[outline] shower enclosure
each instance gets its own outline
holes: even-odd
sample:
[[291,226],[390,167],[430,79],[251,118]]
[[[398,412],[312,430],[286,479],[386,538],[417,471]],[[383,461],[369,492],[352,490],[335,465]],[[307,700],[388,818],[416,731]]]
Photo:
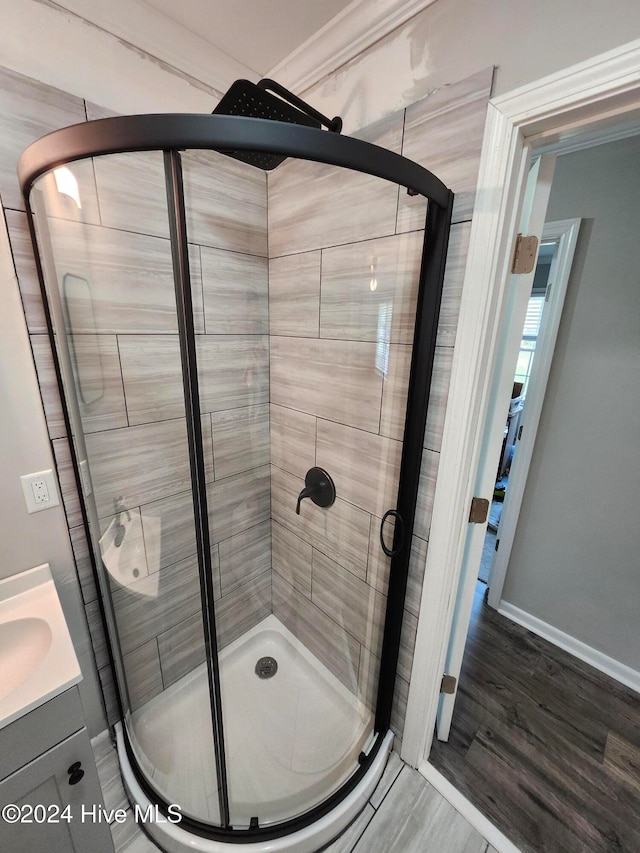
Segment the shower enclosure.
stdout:
[[[349,823],[380,776],[392,739],[389,730],[438,315],[453,195],[426,169],[372,143],[273,120],[216,115],[159,115],[101,119],[58,131],[31,145],[18,166],[29,216],[85,527],[90,543],[120,707],[119,752],[129,794],[139,802],[155,804],[168,823],[145,826],[167,850],[219,850],[227,842],[255,843],[255,849],[317,850]],[[246,152],[290,158],[269,173],[236,157]]]

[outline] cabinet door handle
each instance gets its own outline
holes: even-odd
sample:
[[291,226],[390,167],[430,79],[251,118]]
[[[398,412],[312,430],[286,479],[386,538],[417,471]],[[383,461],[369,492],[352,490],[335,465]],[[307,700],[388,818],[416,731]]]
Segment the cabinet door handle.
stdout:
[[76,762],[68,768],[69,780],[69,785],[74,785],[80,782],[84,775],[84,770],[81,769],[81,762]]

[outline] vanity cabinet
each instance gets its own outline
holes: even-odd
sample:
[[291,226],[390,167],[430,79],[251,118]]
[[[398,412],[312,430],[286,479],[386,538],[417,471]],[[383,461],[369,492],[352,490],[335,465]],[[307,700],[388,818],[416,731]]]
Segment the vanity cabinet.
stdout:
[[20,809],[23,819],[14,824],[0,818],[0,850],[22,853],[115,853],[90,741],[86,730],[77,687],[73,687],[1,730],[0,737],[0,808],[12,803]]

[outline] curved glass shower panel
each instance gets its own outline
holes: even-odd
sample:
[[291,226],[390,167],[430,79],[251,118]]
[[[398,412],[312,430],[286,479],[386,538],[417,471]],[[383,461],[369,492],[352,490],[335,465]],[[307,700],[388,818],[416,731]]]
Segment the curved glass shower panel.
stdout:
[[[220,825],[217,775],[207,674],[178,326],[163,162],[161,153],[109,155],[71,164],[37,179],[31,197],[65,387],[67,403],[72,415],[76,455],[81,464],[92,543],[108,616],[114,622],[115,662],[131,747],[150,782],[166,802],[179,804],[183,813],[215,825]],[[190,248],[195,330],[204,332],[199,248]],[[210,440],[205,446],[205,476],[214,479]],[[185,736],[192,726],[198,726],[198,743]],[[190,692],[182,689],[186,679],[194,683]]]
[[[148,801],[181,806],[184,828],[210,840],[276,839],[315,824],[322,845],[349,820],[346,796],[375,784],[387,752],[396,672],[406,677],[400,634],[412,623],[403,610],[413,526],[452,196],[434,176],[384,149],[312,129],[232,116],[121,117],[66,129],[32,145],[19,164],[23,188],[37,175],[30,195],[74,449],[72,456],[98,572],[124,723],[122,762],[130,765]],[[270,173],[209,149],[296,153]],[[392,117],[374,128],[370,140],[396,152],[402,149],[402,117]],[[395,180],[429,195],[425,244],[420,222],[407,215],[406,189]],[[40,173],[67,158],[70,165]]]
[[[359,767],[359,755],[372,745],[390,562],[380,546],[380,523],[386,510],[396,508],[407,393],[422,253],[423,233],[395,233],[399,186],[336,167],[290,159],[270,175],[220,154],[188,151],[181,156],[188,241],[201,247],[205,334],[197,338],[200,403],[203,417],[210,417],[214,478],[207,488],[210,539],[219,566],[220,596],[215,603],[230,819],[233,827],[267,826],[295,818],[331,797]],[[336,485],[336,502],[324,509],[306,497],[295,512],[308,470],[319,466],[328,473]],[[384,534],[391,547],[394,526],[387,525]]]

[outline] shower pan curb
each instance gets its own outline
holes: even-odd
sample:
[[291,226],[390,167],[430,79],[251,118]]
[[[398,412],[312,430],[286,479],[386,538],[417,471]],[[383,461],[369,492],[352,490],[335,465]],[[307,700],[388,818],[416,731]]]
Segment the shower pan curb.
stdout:
[[[394,736],[392,732],[388,731],[366,774],[352,791],[330,812],[303,829],[278,838],[245,843],[222,842],[197,836],[181,828],[179,823],[172,823],[160,817],[158,821],[139,823],[146,833],[168,853],[250,853],[313,853],[329,843],[348,827],[364,807],[381,778],[392,748]],[[136,779],[127,754],[121,722],[115,725],[119,763],[124,786],[130,801],[140,815],[155,814],[155,806],[145,794]]]

